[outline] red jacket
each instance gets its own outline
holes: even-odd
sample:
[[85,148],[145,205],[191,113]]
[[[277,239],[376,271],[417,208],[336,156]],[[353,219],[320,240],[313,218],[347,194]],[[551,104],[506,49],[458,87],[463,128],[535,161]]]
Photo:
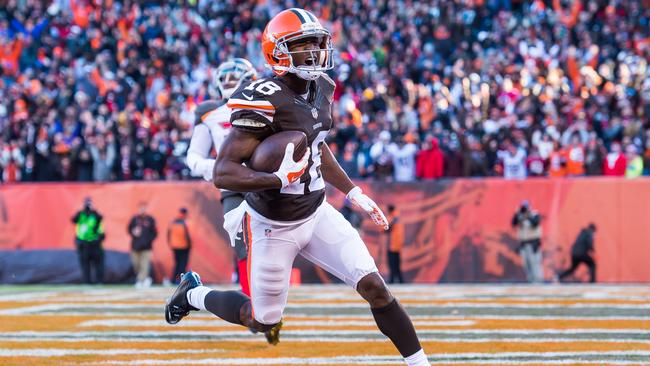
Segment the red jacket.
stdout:
[[438,145],[437,139],[432,140],[432,147],[427,150],[423,150],[418,153],[416,157],[416,177],[423,179],[435,179],[443,176],[444,164],[444,156]]
[[603,174],[607,176],[624,176],[626,169],[626,156],[620,153],[614,161],[612,152],[605,157],[603,164]]

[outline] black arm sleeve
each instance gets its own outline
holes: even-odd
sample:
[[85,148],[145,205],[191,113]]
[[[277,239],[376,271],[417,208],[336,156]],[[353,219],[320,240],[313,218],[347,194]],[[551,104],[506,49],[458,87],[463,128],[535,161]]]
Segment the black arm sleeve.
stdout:
[[519,213],[517,213],[513,216],[511,224],[513,227],[518,225],[519,223]]

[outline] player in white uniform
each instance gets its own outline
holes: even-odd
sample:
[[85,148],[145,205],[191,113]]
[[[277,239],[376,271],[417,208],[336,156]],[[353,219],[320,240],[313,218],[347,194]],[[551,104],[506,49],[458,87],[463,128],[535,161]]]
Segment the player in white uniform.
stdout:
[[230,120],[231,110],[225,102],[241,84],[256,78],[257,74],[252,64],[243,58],[235,58],[220,65],[216,72],[215,83],[223,99],[222,101],[207,101],[197,105],[195,124],[187,155],[187,164],[191,171],[193,176],[199,176],[211,183],[215,161],[210,155],[213,145],[217,153],[231,128]]
[[[211,156],[212,147],[218,153],[221,146],[230,131],[231,126],[230,122],[231,110],[225,102],[239,86],[246,82],[256,79],[257,73],[253,66],[248,60],[241,58],[235,58],[221,64],[216,71],[215,84],[223,99],[219,101],[208,100],[198,105],[195,111],[195,124],[187,155],[186,162],[193,176],[201,177],[207,181],[212,182],[215,160]],[[248,249],[242,239],[242,233],[240,232],[235,235],[230,235],[236,253],[238,270],[238,278],[243,293],[250,297],[250,288],[247,269],[247,259]],[[221,190],[221,198],[224,214],[239,206],[245,198],[242,193],[225,190]],[[278,337],[277,331],[266,331],[265,335],[270,343],[277,343]],[[166,313],[167,322],[171,320]]]
[[[193,133],[187,155],[187,165],[191,169],[192,175],[202,177],[207,181],[212,182],[215,159],[210,156],[213,146],[217,153],[231,128],[230,121],[231,110],[225,102],[242,83],[256,79],[257,74],[252,64],[243,58],[235,58],[221,64],[216,71],[215,83],[223,99],[222,101],[209,100],[198,105],[195,111],[196,118]],[[233,243],[237,257],[239,280],[242,290],[245,294],[250,295],[250,290],[246,268],[247,248],[240,238]],[[240,205],[244,198],[243,193],[221,190],[221,200],[225,214]]]

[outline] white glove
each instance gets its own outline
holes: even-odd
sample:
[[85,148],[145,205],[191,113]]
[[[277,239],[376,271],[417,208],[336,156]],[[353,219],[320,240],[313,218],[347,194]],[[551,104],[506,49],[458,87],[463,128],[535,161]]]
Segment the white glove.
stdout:
[[384,230],[388,230],[389,226],[388,222],[385,216],[381,210],[375,202],[370,198],[367,195],[363,194],[361,188],[356,186],[348,192],[346,196],[348,200],[358,207],[367,212],[375,224],[379,226],[383,227]]
[[309,147],[307,148],[303,157],[297,162],[293,160],[294,150],[294,143],[290,143],[286,145],[284,157],[281,164],[277,171],[273,173],[282,181],[282,189],[286,187],[298,180],[299,180],[307,168],[310,152]]

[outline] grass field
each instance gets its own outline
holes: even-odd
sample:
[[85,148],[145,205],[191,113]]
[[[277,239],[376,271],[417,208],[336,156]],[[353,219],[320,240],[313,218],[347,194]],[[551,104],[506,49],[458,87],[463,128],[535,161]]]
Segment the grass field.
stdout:
[[[162,311],[164,300],[174,289],[157,287],[145,290],[114,286],[96,287],[70,286],[0,286],[0,365],[327,365],[398,365],[403,363],[396,350],[377,330],[367,307],[353,291],[342,285],[292,287],[280,345],[268,346],[263,337],[221,321],[205,312],[195,312],[174,327],[165,323]],[[414,321],[425,350],[433,364],[468,365],[650,365],[650,286],[497,286],[489,285],[461,286],[439,285],[435,286],[396,286],[390,287],[406,306]]]

